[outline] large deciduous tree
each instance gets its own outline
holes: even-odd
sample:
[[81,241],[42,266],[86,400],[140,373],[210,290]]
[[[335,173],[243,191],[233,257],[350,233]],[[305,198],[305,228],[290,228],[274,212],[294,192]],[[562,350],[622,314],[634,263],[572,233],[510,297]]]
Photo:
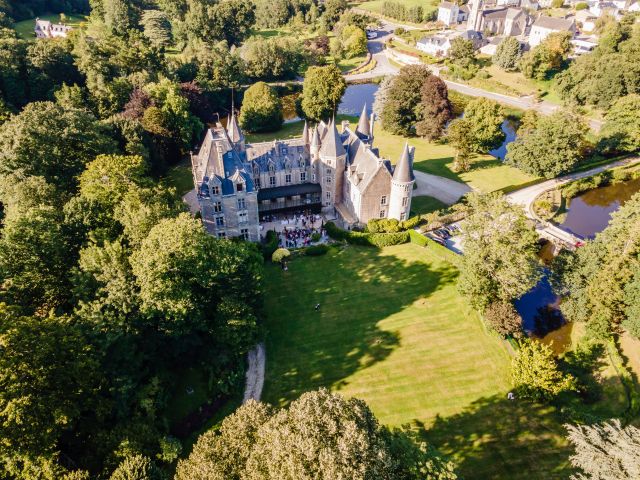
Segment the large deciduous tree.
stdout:
[[28,175],[42,176],[48,182],[64,190],[72,190],[76,183],[76,178],[81,172],[88,161],[101,153],[109,153],[115,150],[115,144],[106,134],[105,128],[101,126],[91,114],[84,110],[67,109],[50,102],[35,102],[30,104],[19,114],[13,117],[0,127],[0,174],[7,174],[20,171]]
[[634,152],[640,150],[640,94],[632,94],[621,98],[616,101],[606,113],[604,124],[600,134],[599,148],[607,152]]
[[346,83],[339,69],[333,65],[321,67],[310,67],[307,71],[304,81],[301,106],[304,113],[307,118],[318,121],[327,119],[335,112],[346,89]]
[[521,208],[510,204],[499,194],[478,195],[473,194],[469,199],[470,215],[465,219],[463,227],[463,242],[464,254],[462,258],[461,276],[458,285],[461,292],[469,298],[474,307],[482,309],[494,301],[509,302],[520,297],[534,286],[540,277],[536,246],[537,234],[525,216]]
[[410,65],[402,68],[398,74],[391,81],[386,92],[381,114],[382,127],[391,133],[408,136],[413,134],[416,121],[420,118],[422,111],[421,105],[422,95],[422,88],[426,80],[431,74],[427,67],[423,65]]
[[430,140],[434,140],[438,139],[442,136],[445,126],[453,117],[453,109],[448,97],[448,91],[445,83],[440,78],[433,75],[430,75],[425,78],[420,91],[421,96],[420,111],[419,118],[415,126],[417,135],[422,136]]
[[554,32],[531,50],[523,55],[519,63],[519,67],[525,77],[541,80],[546,79],[553,71],[558,71],[572,50],[573,46],[570,41],[572,37],[571,32]]
[[607,338],[620,324],[626,325],[634,336],[640,337],[640,297],[637,293],[640,265],[638,254],[640,250],[640,194],[636,194],[613,214],[608,227],[596,235],[595,239],[573,253],[563,253],[558,259],[557,270],[559,274],[555,283],[557,291],[564,296],[561,308],[566,320],[586,322],[588,330],[598,336]]
[[411,441],[408,436],[400,432],[390,432],[380,425],[365,403],[356,399],[347,399],[323,389],[304,394],[286,409],[275,411],[265,405],[253,402],[246,404],[225,420],[219,432],[210,431],[201,436],[188,459],[180,462],[177,469],[176,480],[216,480],[221,479],[275,480],[323,478],[347,478],[355,480],[370,478],[398,478],[409,480],[421,478],[438,478],[444,480],[456,479],[450,464],[441,461]]
[[244,94],[241,112],[239,117],[239,121],[242,128],[249,132],[272,131],[276,131],[282,126],[283,122],[282,104],[276,92],[270,86],[263,82],[258,82],[250,87]]
[[144,35],[154,44],[161,47],[168,47],[173,40],[170,21],[166,13],[160,10],[146,10],[143,14],[141,20],[141,24],[143,27]]
[[539,117],[533,129],[525,132],[507,146],[506,162],[529,174],[549,178],[553,178],[572,169],[583,157],[586,146],[585,135],[589,129],[580,118],[575,115],[565,112],[557,112],[552,115]]
[[99,379],[96,353],[74,325],[62,318],[36,318],[22,315],[15,309],[0,303],[0,345],[2,349],[0,360],[0,433],[3,440],[0,444],[0,470],[12,478],[61,478],[54,475],[48,477],[42,474],[41,466],[45,466],[55,457],[63,433],[70,433],[84,412],[96,407],[96,395]]

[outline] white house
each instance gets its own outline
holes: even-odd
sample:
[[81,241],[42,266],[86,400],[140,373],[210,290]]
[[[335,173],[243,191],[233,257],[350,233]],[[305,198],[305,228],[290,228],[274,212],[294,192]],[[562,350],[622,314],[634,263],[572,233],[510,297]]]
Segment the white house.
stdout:
[[72,30],[72,27],[62,24],[54,24],[49,21],[36,18],[35,33],[38,38],[66,38],[68,32]]
[[637,1],[628,6],[627,11],[630,12],[640,12],[640,2]]
[[592,32],[595,28],[595,24],[597,17],[592,14],[589,10],[581,10],[575,13],[575,21],[580,25],[581,31],[588,32]]
[[574,19],[563,19],[550,17],[541,15],[533,24],[530,32],[528,44],[532,47],[539,45],[550,33],[568,31],[575,35],[575,23]]
[[596,38],[592,36],[580,36],[570,40],[574,48],[573,52],[573,56],[578,56],[587,53],[591,52],[596,47],[598,43]]
[[416,44],[416,48],[421,51],[433,56],[440,57],[446,56],[451,46],[450,39],[447,35],[433,35],[432,36],[422,37]]
[[459,8],[457,4],[445,1],[444,1],[439,4],[438,9],[438,15],[437,20],[447,26],[456,25],[459,19]]
[[618,18],[620,14],[619,9],[613,2],[598,2],[588,8],[590,12],[597,17],[608,15]]

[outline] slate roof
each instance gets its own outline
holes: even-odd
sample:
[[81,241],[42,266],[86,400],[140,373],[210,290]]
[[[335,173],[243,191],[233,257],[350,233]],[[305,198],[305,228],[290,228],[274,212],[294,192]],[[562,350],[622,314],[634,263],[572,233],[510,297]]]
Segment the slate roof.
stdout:
[[407,183],[416,179],[413,173],[412,162],[413,151],[412,147],[409,147],[408,143],[405,143],[404,149],[401,157],[399,161],[396,165],[394,169],[393,176],[393,180],[399,182]]
[[574,22],[572,19],[567,19],[555,18],[542,15],[536,19],[533,25],[542,28],[553,30],[563,31],[567,31],[573,26]]
[[320,152],[321,155],[331,157],[338,157],[344,155],[346,152],[342,143],[342,140],[338,132],[335,124],[335,120],[332,120],[327,127],[327,131],[323,137]]

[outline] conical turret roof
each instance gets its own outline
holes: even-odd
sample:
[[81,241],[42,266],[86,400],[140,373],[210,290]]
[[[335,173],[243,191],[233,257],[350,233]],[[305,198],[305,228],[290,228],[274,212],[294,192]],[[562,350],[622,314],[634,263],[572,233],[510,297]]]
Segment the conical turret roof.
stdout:
[[227,131],[229,138],[232,143],[237,143],[245,139],[244,138],[240,128],[236,117],[235,112],[232,107],[231,116],[228,121],[227,127]]
[[302,134],[302,138],[304,142],[305,145],[309,145],[310,143],[310,137],[308,125],[306,119],[304,125],[304,126]]
[[316,126],[313,130],[311,142],[311,146],[314,147],[319,147],[320,145],[320,141],[318,127]]
[[345,150],[335,124],[335,120],[332,120],[328,126],[327,131],[323,140],[320,152],[322,156],[323,155],[329,157],[338,157],[346,154]]
[[367,115],[366,103],[365,103],[362,110],[356,130],[356,132],[369,138],[371,130],[369,119]]
[[393,180],[397,182],[405,183],[412,182],[415,178],[413,172],[410,147],[405,142],[405,146],[401,157],[398,163],[396,164],[393,175]]

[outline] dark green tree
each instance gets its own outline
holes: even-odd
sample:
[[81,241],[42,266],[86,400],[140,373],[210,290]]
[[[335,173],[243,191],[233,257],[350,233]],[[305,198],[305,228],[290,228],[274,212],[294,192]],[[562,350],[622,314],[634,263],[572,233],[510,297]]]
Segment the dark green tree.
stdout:
[[[421,113],[422,87],[430,73],[427,67],[423,65],[404,66],[393,79],[389,85],[382,108],[381,119],[383,128],[391,133],[408,136],[413,134],[415,124]],[[378,96],[375,101],[380,101]]]
[[90,113],[84,110],[66,109],[59,105],[49,102],[35,102],[30,104],[19,114],[13,117],[0,127],[0,174],[6,175],[18,171],[28,175],[42,176],[46,181],[64,190],[74,189],[77,175],[83,170],[86,163],[101,153],[111,153],[115,148],[114,142],[107,136],[105,130]]
[[527,173],[548,178],[553,178],[572,169],[583,157],[586,144],[585,138],[588,128],[580,118],[566,112],[557,112],[552,115],[539,117],[534,130],[520,136],[513,142],[508,145],[505,161]]
[[608,152],[634,152],[640,150],[640,95],[636,94],[632,94],[618,99],[607,112],[605,118],[605,123],[600,132],[599,149]]
[[51,470],[51,463],[60,447],[60,441],[63,434],[71,432],[83,413],[97,406],[97,389],[99,382],[97,355],[77,327],[64,318],[37,318],[21,315],[19,311],[0,303],[0,344],[3,350],[0,358],[0,434],[4,440],[0,444],[0,471],[14,478],[61,478],[54,475],[50,477],[42,473]]
[[142,455],[133,455],[125,458],[111,475],[110,480],[162,480],[165,478],[151,459]]

